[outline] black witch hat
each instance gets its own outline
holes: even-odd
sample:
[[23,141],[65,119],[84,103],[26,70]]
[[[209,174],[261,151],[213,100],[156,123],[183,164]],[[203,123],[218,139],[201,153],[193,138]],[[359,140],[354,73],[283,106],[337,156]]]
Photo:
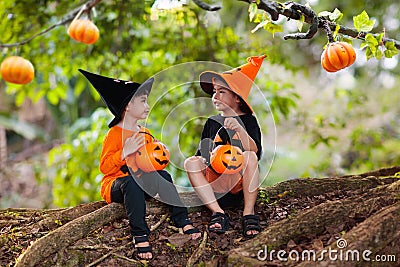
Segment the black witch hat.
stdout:
[[115,125],[120,121],[125,108],[135,93],[142,90],[146,91],[146,95],[150,93],[154,81],[154,77],[147,80],[142,84],[130,81],[121,80],[103,76],[85,71],[86,70],[78,69],[89,81],[98,92],[100,95],[103,101],[111,112],[115,117],[108,125],[110,128]]

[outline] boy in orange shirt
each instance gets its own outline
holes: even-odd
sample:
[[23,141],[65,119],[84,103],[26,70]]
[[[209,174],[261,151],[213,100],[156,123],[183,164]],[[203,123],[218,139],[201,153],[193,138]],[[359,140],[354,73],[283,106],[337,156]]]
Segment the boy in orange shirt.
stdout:
[[101,182],[101,194],[107,203],[115,202],[123,204],[127,213],[133,238],[135,243],[136,251],[135,255],[139,260],[153,258],[152,249],[148,237],[150,231],[145,220],[146,208],[145,199],[149,196],[153,197],[158,193],[162,201],[167,204],[171,213],[171,219],[177,227],[182,228],[185,234],[190,234],[193,240],[199,238],[201,234],[188,217],[187,209],[183,206],[171,177],[167,171],[141,172],[135,165],[132,155],[145,144],[145,140],[148,136],[149,131],[138,124],[138,120],[146,119],[150,109],[147,103],[147,97],[151,90],[154,79],[149,79],[142,84],[110,78],[91,73],[80,69],[79,71],[86,77],[98,92],[109,109],[115,117],[108,126],[110,129],[104,139],[100,161],[100,170],[104,175]]

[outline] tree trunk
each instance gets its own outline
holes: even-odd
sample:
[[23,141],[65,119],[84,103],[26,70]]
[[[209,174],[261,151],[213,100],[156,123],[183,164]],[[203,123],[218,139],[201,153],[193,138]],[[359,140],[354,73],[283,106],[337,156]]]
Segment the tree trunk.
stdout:
[[6,133],[5,128],[0,126],[0,169],[1,169],[5,168],[7,159],[7,146]]

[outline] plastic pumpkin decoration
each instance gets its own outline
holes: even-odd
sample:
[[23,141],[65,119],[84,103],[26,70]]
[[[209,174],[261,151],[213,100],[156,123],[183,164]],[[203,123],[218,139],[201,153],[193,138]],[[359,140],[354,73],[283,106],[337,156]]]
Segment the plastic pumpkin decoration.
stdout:
[[[138,153],[134,153],[127,156],[126,161],[127,166],[130,167],[133,172],[134,172],[138,171],[138,167],[136,161],[136,154]],[[154,141],[154,138],[146,128],[144,131],[140,131],[139,133],[143,133],[144,135],[144,143],[147,144]]]
[[67,32],[70,37],[75,40],[86,44],[92,44],[96,42],[98,40],[99,36],[99,31],[97,27],[92,21],[85,19],[76,19],[72,21],[72,22],[69,26]]
[[155,142],[149,142],[144,145],[137,151],[136,156],[136,164],[138,168],[145,172],[152,172],[164,169],[168,164],[170,159],[170,153],[166,146],[162,143],[157,141]]
[[321,64],[324,69],[329,72],[335,72],[347,67],[351,65],[355,62],[356,58],[356,54],[354,49],[349,43],[343,42],[334,42],[328,44],[326,48],[323,52],[321,56]]
[[4,80],[11,83],[20,84],[26,84],[32,81],[34,77],[34,68],[31,62],[21,57],[17,56],[10,56],[5,59],[1,64],[0,69],[1,74]]
[[219,173],[230,174],[234,174],[239,172],[243,167],[243,163],[244,159],[243,154],[240,148],[238,147],[227,144],[228,145],[221,145],[216,147],[211,153],[210,159],[211,165],[214,170]]

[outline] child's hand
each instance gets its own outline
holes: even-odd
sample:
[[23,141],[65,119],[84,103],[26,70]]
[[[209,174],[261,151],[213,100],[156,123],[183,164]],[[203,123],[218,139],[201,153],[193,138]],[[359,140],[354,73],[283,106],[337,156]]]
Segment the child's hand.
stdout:
[[129,155],[134,153],[138,151],[137,150],[145,144],[145,141],[144,134],[140,133],[135,133],[130,137],[126,139],[123,149],[123,158],[124,158]]
[[226,118],[224,122],[224,127],[228,129],[233,130],[237,132],[240,132],[243,128],[237,120],[238,119],[232,118]]

